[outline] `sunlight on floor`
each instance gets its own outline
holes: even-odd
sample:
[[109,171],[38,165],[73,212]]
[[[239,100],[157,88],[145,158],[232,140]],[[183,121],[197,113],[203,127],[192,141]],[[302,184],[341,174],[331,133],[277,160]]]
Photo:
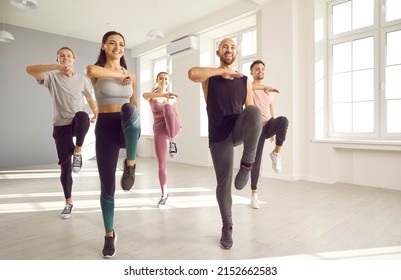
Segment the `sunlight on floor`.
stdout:
[[[36,170],[20,170],[0,171],[0,180],[4,180],[6,179],[10,180],[15,179],[35,179],[56,178],[60,178],[60,169],[38,169]],[[85,170],[81,170],[78,174],[73,173],[73,177],[95,177],[99,176],[97,168],[85,168]],[[122,171],[117,168],[116,173],[117,176],[122,175]],[[143,174],[139,172],[136,172],[136,176],[142,176]]]
[[279,257],[269,258],[265,260],[273,260],[277,261],[286,260],[284,261],[293,260],[346,260],[353,259],[351,260],[362,259],[360,260],[367,259],[371,260],[378,259],[401,259],[401,246],[395,246],[391,247],[372,248],[353,250],[340,251],[328,252],[324,252],[311,254],[297,255]]
[[[169,188],[170,197],[167,205],[163,207],[164,209],[185,208],[217,207],[216,195],[210,189],[198,187],[192,188]],[[157,209],[156,206],[160,189],[156,189],[136,190],[128,192],[121,191],[116,191],[115,206],[115,211],[143,210],[152,209]],[[0,206],[0,214],[11,213],[36,212],[60,210],[64,206],[62,198],[60,201],[19,202],[15,203],[1,203]],[[100,191],[78,191],[74,193],[74,197],[91,196],[96,196],[92,199],[75,200],[74,205],[74,213],[80,213],[96,211],[100,211],[100,206],[99,199]],[[63,192],[54,192],[50,193],[37,193],[15,194],[8,194],[0,195],[0,202],[3,199],[28,198],[63,197]],[[249,198],[233,195],[233,204],[249,204]],[[193,195],[175,195],[181,193],[197,193]],[[136,197],[139,195],[146,195],[151,193],[152,197]],[[128,198],[121,198],[120,195],[124,195]],[[203,193],[212,193],[214,194],[201,194]]]

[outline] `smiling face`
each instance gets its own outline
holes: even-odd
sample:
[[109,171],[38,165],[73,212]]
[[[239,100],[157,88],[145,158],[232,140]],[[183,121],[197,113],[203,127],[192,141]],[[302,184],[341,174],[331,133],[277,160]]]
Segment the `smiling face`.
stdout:
[[57,53],[57,62],[60,64],[65,65],[70,67],[73,66],[73,65],[75,61],[75,57],[73,53],[70,49],[66,48],[61,48]]
[[262,80],[264,79],[265,67],[262,63],[256,63],[252,68],[250,72],[254,80]]
[[169,84],[169,77],[167,73],[162,72],[158,74],[156,81],[159,88],[167,88]]
[[105,43],[103,44],[102,48],[105,52],[106,55],[108,59],[113,59],[111,60],[119,59],[124,55],[125,43],[123,38],[119,35],[115,34],[116,35],[111,35],[107,38]]
[[218,50],[216,52],[217,56],[220,58],[221,66],[228,66],[233,64],[238,54],[238,51],[235,42],[230,38],[226,38],[220,42]]

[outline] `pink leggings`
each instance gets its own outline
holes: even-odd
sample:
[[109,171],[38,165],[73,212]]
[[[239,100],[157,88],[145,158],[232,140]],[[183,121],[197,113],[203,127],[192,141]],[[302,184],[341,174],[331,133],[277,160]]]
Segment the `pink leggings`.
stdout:
[[153,126],[154,136],[154,143],[155,151],[158,162],[158,167],[159,181],[163,194],[167,185],[167,153],[169,140],[176,137],[180,131],[180,126],[175,112],[172,104],[165,104],[163,108],[163,117],[155,118]]

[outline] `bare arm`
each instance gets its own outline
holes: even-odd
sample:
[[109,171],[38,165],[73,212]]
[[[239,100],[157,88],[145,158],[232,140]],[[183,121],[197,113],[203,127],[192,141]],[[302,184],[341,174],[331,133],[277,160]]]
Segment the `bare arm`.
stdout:
[[85,96],[85,97],[93,113],[93,116],[90,121],[93,123],[97,119],[97,115],[98,113],[96,104],[91,95],[89,95]]
[[88,65],[86,69],[86,73],[88,77],[92,79],[101,78],[111,78],[118,79],[122,81],[127,78],[129,77],[133,80],[135,78],[131,77],[133,73],[122,73],[110,70],[104,67],[96,65]]
[[125,84],[130,83],[132,83],[132,87],[133,91],[132,96],[130,98],[130,103],[135,105],[138,109],[138,103],[135,94],[136,79],[136,75],[133,73],[127,73],[130,75],[125,78],[122,79],[122,80]]
[[174,110],[178,120],[179,124],[181,125],[180,119],[179,116],[178,108],[177,99],[175,103],[174,101]]
[[272,92],[279,93],[279,90],[273,87],[261,84],[252,84],[252,88],[255,90],[262,90],[266,92],[267,93]]
[[241,73],[229,69],[223,68],[201,67],[192,67],[188,72],[188,78],[194,82],[204,82],[211,77],[216,76],[221,76],[226,79],[230,79],[231,80],[235,78],[239,78],[243,76]]
[[224,68],[201,67],[192,67],[188,72],[188,77],[191,81],[196,82],[204,82],[209,78],[213,76],[222,76],[224,72]]
[[247,93],[245,102],[245,106],[254,105],[253,98],[252,85],[249,79],[247,79]]
[[200,82],[202,83],[202,87],[204,94],[205,100],[207,103],[208,89],[208,80],[210,77],[217,76],[221,76],[225,79],[233,80],[235,78],[239,78],[243,76],[241,73],[229,69],[223,68],[201,67],[192,67],[188,72],[188,78],[194,82]]
[[[272,118],[275,118],[275,112],[274,107],[272,102],[270,105],[270,110]],[[270,139],[270,142],[275,142],[276,137],[275,136],[274,134]]]
[[55,71],[59,71],[64,74],[68,76],[72,76],[74,73],[73,69],[71,67],[59,64],[40,64],[38,65],[33,65],[27,66],[26,71],[29,75],[33,76],[35,79],[40,80],[44,80],[44,72]]
[[274,119],[275,117],[275,112],[273,103],[271,103],[270,106],[271,115]]
[[160,97],[164,97],[169,99],[170,98],[175,97],[179,97],[175,94],[173,93],[169,93],[151,92],[146,92],[142,95],[145,100],[149,101],[151,99]]

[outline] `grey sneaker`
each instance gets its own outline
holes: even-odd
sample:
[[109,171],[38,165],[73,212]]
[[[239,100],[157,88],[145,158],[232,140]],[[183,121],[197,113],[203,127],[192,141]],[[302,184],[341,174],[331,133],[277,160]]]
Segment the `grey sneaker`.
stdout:
[[178,152],[177,150],[177,146],[175,142],[170,142],[169,147],[169,153],[172,158],[176,157]]
[[281,155],[273,152],[271,152],[270,155],[270,157],[272,161],[272,166],[275,172],[277,173],[281,173],[282,171],[282,166]]
[[74,173],[78,173],[80,170],[82,166],[82,155],[80,154],[78,155],[74,154],[73,157],[72,165],[72,169]]
[[112,258],[115,254],[116,252],[115,245],[117,241],[117,234],[116,234],[113,229],[113,237],[111,237],[105,236],[105,240],[104,247],[102,251],[102,254],[103,258],[107,259]]
[[64,208],[61,214],[61,218],[63,219],[67,219],[71,217],[72,212],[73,204],[67,203]]
[[158,208],[165,206],[167,200],[169,196],[169,194],[168,194],[164,197],[162,196],[159,201],[157,205]]
[[232,237],[233,227],[231,226],[223,226],[222,229],[222,233],[220,241],[220,245],[222,248],[227,250],[232,248],[233,242]]
[[124,191],[129,191],[132,187],[134,185],[135,179],[135,174],[136,164],[133,166],[127,166],[126,162],[126,158],[124,161],[124,167],[123,174],[121,180],[121,186]]
[[240,168],[235,178],[235,188],[238,190],[242,190],[246,185],[249,179],[249,174],[251,170],[252,166],[248,167],[247,167],[242,164],[241,164]]

